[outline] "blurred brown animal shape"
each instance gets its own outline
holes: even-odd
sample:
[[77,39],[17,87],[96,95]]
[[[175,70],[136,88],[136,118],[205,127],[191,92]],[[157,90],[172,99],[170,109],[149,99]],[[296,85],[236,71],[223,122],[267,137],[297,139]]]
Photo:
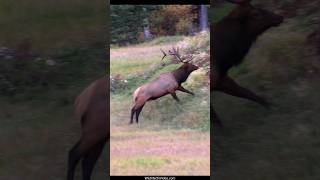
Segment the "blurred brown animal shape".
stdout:
[[74,104],[75,108],[74,113],[75,119],[81,121],[82,129],[82,133],[80,139],[69,152],[67,178],[67,180],[73,180],[76,167],[79,161],[82,159],[82,168],[83,180],[90,180],[93,169],[106,143],[110,136],[109,133],[109,120],[109,80],[107,76],[105,76],[95,81],[90,85],[86,88],[83,91],[76,99]]
[[[213,61],[210,68],[214,71],[211,74],[211,90],[216,91],[220,91],[230,95],[247,99],[258,103],[268,108],[271,105],[266,100],[253,92],[237,84],[228,74],[230,68],[240,64],[250,49],[252,45],[261,34],[270,28],[278,26],[283,22],[283,17],[266,10],[254,6],[250,4],[250,0],[227,0],[238,5],[232,10],[230,14],[215,24],[211,30],[213,37],[212,45],[213,49],[212,53]],[[217,114],[211,105],[211,112],[213,116],[214,125],[219,126],[223,126]]]

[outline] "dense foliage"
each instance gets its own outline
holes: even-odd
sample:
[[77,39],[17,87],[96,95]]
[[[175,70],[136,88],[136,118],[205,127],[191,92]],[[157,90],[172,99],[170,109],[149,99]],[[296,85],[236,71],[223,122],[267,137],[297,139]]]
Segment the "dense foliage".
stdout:
[[151,31],[155,34],[159,36],[160,35],[171,35],[182,34],[184,35],[191,34],[196,23],[195,21],[197,16],[196,6],[189,5],[181,6],[174,5],[171,5],[167,6],[161,6],[159,10],[155,11],[152,13],[150,18],[151,24]]
[[131,5],[111,5],[111,11],[110,15],[111,19],[111,43],[116,44],[124,45],[126,43],[136,43],[138,42],[138,38],[139,32],[143,32],[143,19],[148,17],[147,11],[150,11],[155,9],[157,7],[151,6],[145,6],[139,5],[141,6]]
[[110,17],[111,17],[111,44],[126,45],[134,43],[142,42],[146,40],[144,33],[144,28],[148,28],[150,31],[153,37],[173,35],[188,35],[193,34],[198,31],[199,10],[199,6],[193,5],[120,5],[112,5]]

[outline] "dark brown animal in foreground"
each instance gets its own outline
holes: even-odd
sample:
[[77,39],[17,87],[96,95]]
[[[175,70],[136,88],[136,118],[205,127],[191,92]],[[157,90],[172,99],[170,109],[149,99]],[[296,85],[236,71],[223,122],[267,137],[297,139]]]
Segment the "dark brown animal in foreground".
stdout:
[[[169,94],[177,101],[180,102],[175,92],[177,90],[194,95],[192,92],[184,88],[181,84],[186,81],[188,77],[193,71],[198,69],[198,66],[189,63],[192,59],[190,56],[188,61],[184,61],[180,56],[178,50],[173,48],[173,52],[169,51],[169,54],[175,57],[179,61],[183,63],[183,65],[174,71],[160,74],[156,79],[141,86],[135,90],[133,94],[134,104],[133,108],[131,110],[131,115],[130,124],[133,123],[134,113],[136,116],[136,123],[138,123],[139,114],[147,101],[154,100],[166,95]],[[164,53],[164,57],[162,59],[167,55],[162,51]]]
[[73,180],[74,178],[75,169],[80,159],[82,159],[82,164],[83,180],[90,180],[91,175],[96,162],[100,155],[106,143],[109,138],[109,80],[107,76],[105,76],[95,81],[89,86],[76,98],[74,115],[77,120],[81,121],[82,127],[82,134],[80,139],[69,152],[67,180]]
[[[230,95],[247,99],[254,101],[266,107],[269,107],[269,103],[264,99],[253,92],[237,84],[232,78],[228,76],[228,71],[230,68],[240,64],[248,52],[251,46],[262,33],[272,27],[278,26],[283,22],[283,17],[266,10],[255,7],[250,4],[250,0],[228,0],[229,2],[236,3],[237,7],[227,16],[211,28],[213,37],[212,45],[213,49],[212,53],[213,61],[212,65],[213,75],[211,72],[211,80],[212,78],[211,89],[214,91],[220,91]],[[222,126],[221,122],[213,107],[211,107],[211,111],[213,114],[214,124],[218,126]]]

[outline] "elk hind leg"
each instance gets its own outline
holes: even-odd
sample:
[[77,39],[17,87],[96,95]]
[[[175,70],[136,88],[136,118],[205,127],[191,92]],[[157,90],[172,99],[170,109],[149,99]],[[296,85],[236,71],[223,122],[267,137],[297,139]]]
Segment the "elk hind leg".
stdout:
[[135,106],[131,109],[131,111],[130,124],[134,123],[133,122],[134,115],[136,111]]
[[86,153],[82,162],[83,174],[83,179],[86,180],[90,180],[93,169],[97,161],[97,160],[101,154],[101,153],[103,150],[106,143],[106,139],[103,139],[95,145]]
[[175,92],[171,93],[171,96],[178,102],[180,102],[180,100],[177,96]]
[[187,93],[194,96],[194,93],[188,90],[181,86],[179,86],[178,89],[179,90],[183,92]]
[[77,165],[79,161],[82,157],[83,156],[83,152],[80,151],[79,147],[82,140],[80,139],[69,152],[68,163],[67,180],[73,180],[74,178],[75,170]]
[[141,112],[144,106],[144,103],[143,105],[138,108],[137,107],[136,114],[136,123],[138,123],[138,119]]

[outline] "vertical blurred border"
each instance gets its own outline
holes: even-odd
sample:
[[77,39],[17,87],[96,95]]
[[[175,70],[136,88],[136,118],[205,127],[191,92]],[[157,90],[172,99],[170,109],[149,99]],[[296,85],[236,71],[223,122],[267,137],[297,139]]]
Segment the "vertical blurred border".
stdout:
[[[2,0],[0,4],[0,130],[0,179],[23,179],[27,180],[48,179],[62,180],[66,179],[67,159],[68,151],[78,138],[81,130],[80,122],[73,120],[73,105],[75,97],[89,84],[102,75],[109,75],[109,0],[94,0],[90,1],[84,0],[14,0]],[[106,151],[100,159],[93,175],[93,179],[104,179],[109,172],[109,149],[107,145]],[[79,172],[77,178],[81,178]]]

